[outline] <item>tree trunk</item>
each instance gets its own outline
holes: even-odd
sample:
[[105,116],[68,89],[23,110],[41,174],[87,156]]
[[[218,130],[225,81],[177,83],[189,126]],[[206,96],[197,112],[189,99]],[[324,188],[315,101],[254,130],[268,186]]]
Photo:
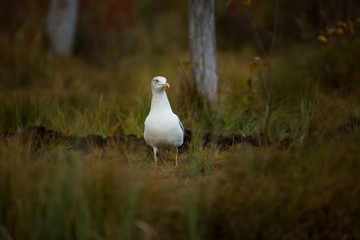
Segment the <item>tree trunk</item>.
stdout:
[[207,99],[210,103],[217,99],[217,92],[218,80],[216,62],[216,45],[215,28],[214,5],[214,0],[189,0],[189,35],[190,57],[192,76],[196,84],[197,91]]
[[47,32],[50,43],[53,50],[58,54],[67,56],[71,55],[74,43],[76,27],[77,23],[78,7],[78,0],[51,0],[49,10],[47,21]]

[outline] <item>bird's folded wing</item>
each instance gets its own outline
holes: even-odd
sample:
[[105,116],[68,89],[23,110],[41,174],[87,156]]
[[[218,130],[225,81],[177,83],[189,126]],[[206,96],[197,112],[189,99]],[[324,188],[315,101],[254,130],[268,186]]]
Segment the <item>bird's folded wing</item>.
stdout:
[[178,117],[178,121],[181,129],[182,129],[183,133],[185,132],[184,129],[184,128],[179,118]]

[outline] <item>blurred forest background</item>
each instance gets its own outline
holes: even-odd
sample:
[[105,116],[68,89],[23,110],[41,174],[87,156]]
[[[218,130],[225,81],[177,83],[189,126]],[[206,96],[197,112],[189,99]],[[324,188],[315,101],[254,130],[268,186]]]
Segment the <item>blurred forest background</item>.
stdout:
[[[187,3],[183,1],[168,1],[164,0],[150,1],[107,1],[100,4],[90,0],[80,0],[78,4],[78,17],[76,25],[73,55],[85,62],[94,64],[98,66],[111,66],[119,68],[129,58],[136,59],[140,62],[148,57],[165,58],[180,62],[185,61],[188,46]],[[345,52],[356,53],[348,49],[342,49],[346,45],[359,49],[352,41],[357,37],[354,31],[359,24],[359,2],[348,0],[340,0],[324,1],[320,0],[295,2],[281,1],[278,7],[273,1],[245,1],[251,3],[251,7],[246,7],[243,1],[216,1],[216,30],[218,51],[236,53],[243,51],[253,50],[253,55],[264,55],[262,44],[266,50],[270,47],[274,31],[274,22],[275,14],[278,10],[276,26],[276,43],[277,53],[285,58],[292,54],[290,48],[302,45],[318,48],[321,44],[316,37],[323,32],[328,33],[330,28],[334,30],[329,43],[333,48],[334,59],[345,58],[335,63],[354,66],[357,63],[346,62]],[[49,12],[49,1],[37,1],[18,0],[14,1],[2,1],[1,5],[1,80],[8,79],[12,84],[30,81],[37,74],[45,78],[47,67],[33,66],[37,64],[30,59],[38,57],[38,61],[47,61],[46,53],[49,49],[49,43],[46,31],[46,22]],[[324,67],[324,76],[319,79],[327,78],[329,85],[335,86],[352,84],[344,81],[354,81],[359,79],[358,73],[349,71],[347,80],[340,80],[340,72],[333,74],[329,72],[333,64],[330,59]],[[338,71],[345,67],[337,66]],[[220,58],[220,76],[222,63]],[[350,40],[349,44],[343,43]]]
[[[215,1],[216,42],[219,83],[217,104],[211,107],[196,95],[191,79],[189,53],[188,1],[178,0],[78,0],[74,42],[70,52],[61,55],[55,52],[50,40],[48,23],[50,4],[48,0],[0,0],[0,239],[360,239],[360,211],[359,163],[360,147],[360,0],[305,0],[301,1],[229,0]],[[152,166],[151,149],[142,143],[143,123],[149,111],[151,95],[150,80],[157,75],[165,75],[172,87],[167,91],[174,111],[192,135],[187,151],[180,156],[180,168],[175,168],[173,152],[163,154],[161,166]],[[79,145],[78,137],[85,141],[97,139],[100,144]],[[122,140],[114,145],[108,142],[117,137]],[[269,105],[269,90],[273,99]],[[265,131],[267,140],[261,139]]]
[[[101,4],[90,0],[79,0],[78,5],[78,13],[73,54],[87,63],[91,63],[101,66],[116,66],[127,58],[136,55],[140,55],[144,58],[151,56],[185,59],[181,54],[187,51],[188,39],[187,2],[178,0],[172,1],[161,0],[151,1],[115,1],[109,0]],[[320,0],[295,2],[280,1],[277,7],[276,2],[259,0],[245,2],[251,3],[251,7],[246,7],[243,1],[229,1],[216,1],[216,30],[218,51],[237,52],[247,49],[254,49],[256,55],[263,54],[256,31],[266,49],[270,47],[273,34],[275,14],[278,10],[278,19],[276,23],[277,41],[277,53],[286,57],[289,53],[289,46],[304,45],[308,47],[321,45],[317,42],[317,36],[322,32],[326,32],[330,29],[340,28],[344,31],[335,32],[331,45],[341,44],[340,38],[355,39],[354,29],[359,23],[359,2],[350,0],[338,0],[324,1]],[[46,22],[49,11],[49,1],[14,0],[16,1],[1,1],[1,38],[2,46],[1,63],[3,79],[9,74],[10,79],[22,79],[17,74],[30,75],[34,74],[25,63],[31,50],[36,52],[48,50],[48,41],[46,31]],[[22,63],[18,63],[16,59],[23,59]],[[342,22],[348,26],[343,26],[338,22]],[[10,46],[16,47],[15,52]],[[351,30],[348,22],[351,21]]]

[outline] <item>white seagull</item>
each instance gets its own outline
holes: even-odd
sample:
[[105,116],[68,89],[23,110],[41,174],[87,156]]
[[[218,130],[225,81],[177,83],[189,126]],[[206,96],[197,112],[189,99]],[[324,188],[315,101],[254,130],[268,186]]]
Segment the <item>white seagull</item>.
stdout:
[[178,116],[174,114],[172,110],[167,96],[165,90],[166,88],[170,88],[170,86],[167,82],[166,77],[158,76],[153,78],[151,82],[152,93],[151,108],[149,114],[145,120],[144,135],[145,142],[149,145],[153,147],[154,153],[154,157],[155,165],[157,165],[157,153],[159,149],[167,149],[176,148],[176,166],[178,166],[178,150],[177,148],[183,144],[184,136],[184,128]]

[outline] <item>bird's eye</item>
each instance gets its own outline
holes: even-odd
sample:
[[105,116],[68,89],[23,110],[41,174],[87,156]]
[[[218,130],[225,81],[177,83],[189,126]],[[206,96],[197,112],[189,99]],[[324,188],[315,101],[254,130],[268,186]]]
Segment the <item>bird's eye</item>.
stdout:
[[156,79],[156,80],[153,81],[156,83],[158,83],[160,81]]

